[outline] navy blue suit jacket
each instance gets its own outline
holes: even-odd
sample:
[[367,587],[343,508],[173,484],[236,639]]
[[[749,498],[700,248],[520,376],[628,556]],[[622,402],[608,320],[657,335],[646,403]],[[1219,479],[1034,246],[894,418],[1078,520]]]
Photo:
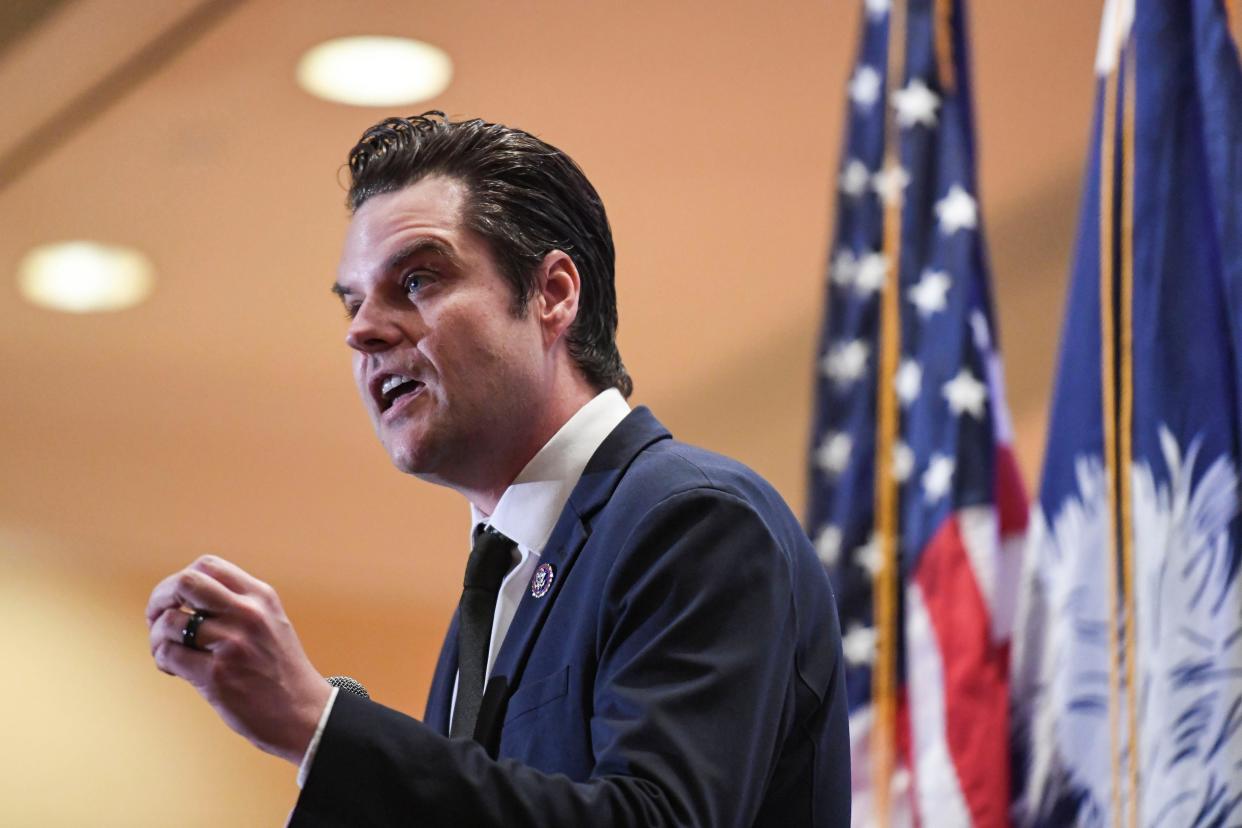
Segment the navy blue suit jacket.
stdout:
[[633,411],[601,445],[584,472],[540,557],[556,574],[544,596],[524,595],[488,679],[475,741],[446,738],[456,665],[456,618],[445,640],[423,722],[343,692],[337,697],[290,825],[606,826],[848,826],[850,801],[848,740],[839,623],[830,584],[801,527],[776,492],[757,475],[732,460],[676,442],[644,407]]

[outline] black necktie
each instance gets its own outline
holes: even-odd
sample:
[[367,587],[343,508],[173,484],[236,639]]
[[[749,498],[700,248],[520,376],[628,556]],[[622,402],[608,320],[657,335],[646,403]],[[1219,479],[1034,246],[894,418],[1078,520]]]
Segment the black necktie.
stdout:
[[464,586],[459,606],[459,674],[456,698],[450,731],[450,736],[473,738],[483,692],[485,673],[495,606],[500,585],[512,563],[513,541],[488,527],[478,532],[465,571]]

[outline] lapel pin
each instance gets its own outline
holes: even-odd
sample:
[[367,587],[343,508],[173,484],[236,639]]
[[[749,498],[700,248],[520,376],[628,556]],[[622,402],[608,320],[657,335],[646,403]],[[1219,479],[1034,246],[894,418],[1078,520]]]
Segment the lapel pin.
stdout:
[[536,599],[544,597],[551,588],[555,575],[554,567],[549,563],[542,563],[537,568],[531,580],[531,595]]

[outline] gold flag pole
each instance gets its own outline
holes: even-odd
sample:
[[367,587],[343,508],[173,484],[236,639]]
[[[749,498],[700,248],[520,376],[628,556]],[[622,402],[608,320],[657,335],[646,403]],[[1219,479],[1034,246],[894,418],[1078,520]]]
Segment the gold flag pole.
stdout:
[[[898,583],[897,527],[898,519],[898,489],[891,463],[899,425],[895,380],[901,345],[900,304],[900,263],[902,200],[900,196],[885,198],[881,254],[890,269],[881,297],[880,355],[876,393],[877,419],[875,465],[875,532],[882,562],[873,582],[873,609],[877,637],[872,679],[873,732],[871,741],[875,824],[884,828],[890,824],[892,791],[891,785],[896,763],[896,742]],[[905,23],[906,3],[894,3],[889,14],[885,92],[884,143],[884,174],[895,175],[900,165],[900,137],[895,127],[890,102],[904,68]]]

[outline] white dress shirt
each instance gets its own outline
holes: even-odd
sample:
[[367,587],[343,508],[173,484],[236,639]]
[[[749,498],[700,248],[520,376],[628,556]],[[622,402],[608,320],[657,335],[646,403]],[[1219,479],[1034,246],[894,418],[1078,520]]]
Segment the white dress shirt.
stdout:
[[[515,542],[515,564],[501,584],[494,613],[485,676],[489,676],[520,601],[527,588],[557,521],[588,462],[605,439],[630,412],[630,407],[620,392],[614,388],[600,393],[576,412],[552,437],[528,463],[502,495],[491,515],[487,515],[471,504],[471,534],[465,548],[471,547],[475,527],[481,524],[491,527]],[[300,788],[304,783],[338,691],[334,688],[301,764],[297,780]],[[457,687],[455,679],[452,707],[456,704]]]

